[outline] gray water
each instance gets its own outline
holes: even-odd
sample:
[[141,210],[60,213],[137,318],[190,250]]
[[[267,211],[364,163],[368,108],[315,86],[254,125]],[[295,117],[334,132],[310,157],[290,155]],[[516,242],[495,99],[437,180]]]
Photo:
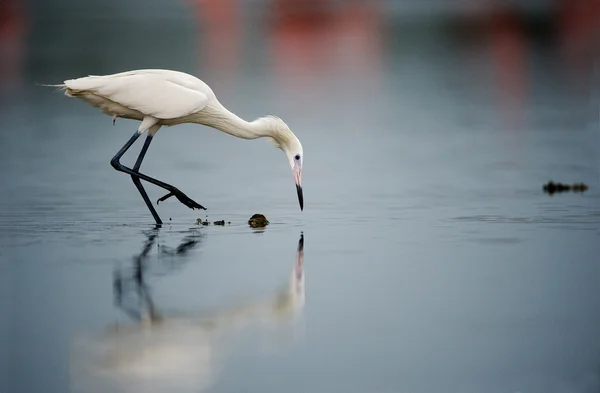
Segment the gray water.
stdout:
[[[568,68],[552,41],[522,38],[523,52],[503,57],[487,39],[469,40],[432,22],[362,25],[332,30],[271,31],[263,25],[247,23],[237,35],[211,43],[212,33],[185,6],[150,6],[141,13],[133,8],[79,7],[32,3],[29,35],[14,38],[21,50],[1,61],[17,64],[0,91],[0,304],[4,309],[0,326],[0,393],[8,392],[449,392],[597,392],[600,387],[600,234],[598,109],[591,82]],[[175,185],[209,211],[191,211],[172,198],[156,207],[166,224],[157,229],[129,177],[110,168],[109,160],[137,128],[137,122],[110,118],[83,104],[35,83],[57,83],[72,77],[150,67],[175,69],[195,74],[211,85],[224,105],[248,120],[267,114],[282,116],[303,143],[305,210],[299,210],[292,178],[283,154],[263,140],[245,142],[195,124],[163,129],[156,135],[142,167],[143,172]],[[588,192],[545,195],[541,186],[549,180],[588,183]],[[264,230],[252,230],[245,222],[254,213],[263,213],[272,223]],[[231,221],[225,227],[196,225],[198,218]],[[132,166],[142,140],[121,161]],[[154,202],[164,190],[145,186]]]

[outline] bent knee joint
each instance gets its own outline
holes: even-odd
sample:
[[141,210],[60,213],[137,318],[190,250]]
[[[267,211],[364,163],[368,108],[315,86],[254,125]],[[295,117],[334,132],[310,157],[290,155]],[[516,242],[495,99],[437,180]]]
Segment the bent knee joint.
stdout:
[[123,167],[122,166],[119,161],[119,159],[115,157],[116,158],[111,159],[110,163],[111,165],[114,169],[119,170]]

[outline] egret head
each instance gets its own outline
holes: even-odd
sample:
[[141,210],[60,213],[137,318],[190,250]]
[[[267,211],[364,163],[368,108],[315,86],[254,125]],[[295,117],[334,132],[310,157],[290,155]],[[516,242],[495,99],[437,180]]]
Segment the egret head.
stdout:
[[293,176],[296,186],[298,198],[301,210],[303,210],[303,202],[302,179],[302,166],[304,158],[302,146],[299,140],[294,136],[295,142],[292,143],[286,148],[281,149],[285,152],[291,167]]
[[263,118],[266,123],[269,137],[274,146],[282,150],[285,154],[292,171],[293,178],[296,186],[299,203],[301,210],[303,210],[302,172],[302,167],[304,160],[303,148],[298,138],[293,133],[284,121],[277,117],[270,116]]

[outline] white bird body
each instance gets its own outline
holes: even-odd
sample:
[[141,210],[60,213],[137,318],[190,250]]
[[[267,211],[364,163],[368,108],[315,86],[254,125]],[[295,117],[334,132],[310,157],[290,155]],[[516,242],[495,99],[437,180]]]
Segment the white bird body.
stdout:
[[[246,139],[253,139],[261,137],[292,139],[290,134],[286,135],[287,127],[282,120],[272,116],[261,119],[272,119],[274,127],[260,127],[264,122],[246,122],[225,108],[218,100],[212,89],[203,81],[191,75],[178,71],[149,69],[130,71],[102,76],[90,76],[64,81],[66,95],[79,98],[92,105],[99,108],[108,115],[135,120],[143,121],[138,130],[142,133],[155,124],[159,126],[171,126],[186,123],[197,123],[212,127],[235,136]],[[154,127],[153,134],[159,130]],[[277,126],[282,126],[280,130]]]
[[[138,159],[139,164],[132,170],[121,165],[119,159],[141,133],[148,131],[149,139],[145,142],[148,146],[151,139],[162,126],[171,126],[184,123],[196,123],[211,127],[243,139],[269,138],[273,145],[284,152],[292,169],[301,208],[303,210],[303,200],[301,184],[301,170],[304,159],[302,145],[283,120],[274,116],[261,117],[251,122],[245,121],[227,109],[220,103],[212,89],[204,82],[194,76],[178,71],[155,69],[145,69],[100,76],[90,76],[67,80],[61,85],[54,85],[63,89],[67,96],[79,98],[111,116],[114,121],[117,117],[141,121],[136,134],[111,161],[115,169],[128,173],[140,179],[154,183],[170,191],[170,194],[160,201],[174,195],[190,208],[204,208],[188,198],[176,188],[137,172],[147,149],[146,144]],[[158,224],[160,220],[150,204],[149,207]],[[146,201],[147,196],[139,190]]]
[[197,78],[181,72],[166,70],[137,70],[103,76],[91,76],[64,81],[67,95],[78,97],[94,106],[99,107],[107,114],[137,120],[142,120],[147,116],[160,120],[169,120],[180,119],[201,111],[212,100],[216,100],[216,96],[210,87]]

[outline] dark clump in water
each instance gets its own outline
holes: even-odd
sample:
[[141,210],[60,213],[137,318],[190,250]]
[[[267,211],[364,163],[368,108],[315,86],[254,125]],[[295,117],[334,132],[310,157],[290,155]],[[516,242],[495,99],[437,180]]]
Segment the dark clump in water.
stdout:
[[[223,226],[231,224],[230,220],[226,222],[225,220],[218,220],[213,222],[213,225],[218,226]],[[197,226],[198,225],[209,226],[211,223],[207,220],[203,220],[202,218],[198,218],[196,221]]]
[[253,228],[261,228],[266,226],[270,223],[269,222],[264,215],[260,214],[254,214],[248,221],[249,226]]
[[571,191],[576,192],[585,192],[589,188],[586,184],[582,183],[578,183],[571,185],[551,181],[546,184],[543,187],[544,192],[548,193],[549,195],[553,195],[554,193],[558,193]]
[[199,218],[196,220],[196,224],[199,225],[207,226],[210,225],[210,222],[206,220],[206,221],[201,219],[203,218]]
[[577,183],[579,184],[575,184],[572,186],[572,190],[575,192],[585,192],[589,188],[586,184],[582,183]]

